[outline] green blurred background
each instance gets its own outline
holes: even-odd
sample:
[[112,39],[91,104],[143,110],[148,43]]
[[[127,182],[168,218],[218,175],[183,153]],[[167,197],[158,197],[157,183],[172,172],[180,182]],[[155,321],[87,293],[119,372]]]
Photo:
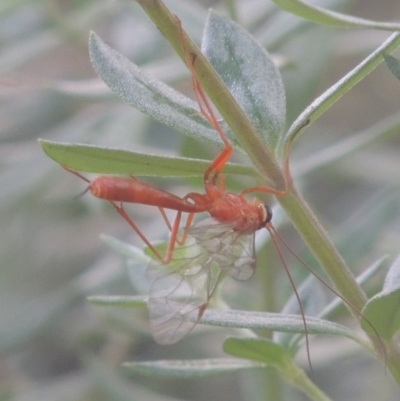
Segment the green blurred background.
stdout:
[[[253,371],[187,380],[146,378],[119,368],[122,361],[211,357],[222,355],[221,344],[228,331],[199,329],[173,347],[160,347],[149,335],[146,310],[102,309],[89,304],[85,298],[92,294],[133,294],[125,264],[99,237],[101,232],[140,246],[140,242],[109,205],[88,195],[73,200],[86,186],[46,157],[37,142],[38,137],[56,141],[86,143],[158,154],[212,157],[216,149],[207,149],[152,121],[113,96],[96,76],[90,64],[87,46],[89,31],[94,30],[109,44],[154,76],[185,92],[190,93],[189,76],[183,65],[133,0],[2,0],[0,7],[0,164],[0,228],[0,400],[211,400],[215,399],[246,400],[265,399],[264,373]],[[400,84],[382,64],[336,104],[295,143],[291,168],[306,198],[355,272],[359,272],[382,255],[397,256],[400,241],[399,218],[400,146],[397,129],[364,148],[332,163],[325,162],[341,152],[329,147],[378,124],[394,126],[400,122]],[[209,6],[226,15],[235,16],[274,56],[281,67],[288,102],[288,125],[315,98],[361,61],[388,37],[389,33],[370,30],[340,30],[313,25],[279,10],[269,0],[216,1],[168,0],[167,4],[179,16],[190,35],[199,43]],[[400,393],[382,367],[348,341],[322,338],[311,343],[315,380],[334,400],[398,400]],[[365,18],[380,20],[400,20],[400,3],[396,0],[331,1],[317,3]],[[231,296],[234,306],[252,310],[279,309],[292,292],[283,276],[278,294],[257,294],[257,277],[241,287],[252,297],[243,300],[234,283]],[[150,207],[130,209],[135,220],[152,240],[160,239],[160,232],[166,234],[162,220]],[[200,180],[148,180],[179,194],[194,189]],[[304,246],[288,225],[279,230],[300,254]],[[302,400],[303,396],[291,389],[283,389],[283,399]],[[382,282],[379,276],[368,290],[377,291]],[[272,268],[279,270],[278,262],[271,261]],[[258,268],[258,278],[266,277]]]

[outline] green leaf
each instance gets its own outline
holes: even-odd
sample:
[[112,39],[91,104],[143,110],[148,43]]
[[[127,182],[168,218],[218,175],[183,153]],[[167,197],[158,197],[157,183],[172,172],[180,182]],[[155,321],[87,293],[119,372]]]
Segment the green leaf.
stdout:
[[87,297],[88,301],[96,305],[101,306],[127,307],[133,307],[142,306],[146,305],[146,297],[142,296],[102,296],[91,296]]
[[292,357],[286,349],[280,345],[266,339],[250,338],[239,338],[231,337],[224,341],[223,350],[228,354],[237,357],[265,363],[270,366],[281,368],[283,368],[288,365],[292,365],[293,361]]
[[270,149],[275,150],[279,144],[285,123],[286,115],[286,109],[285,92],[279,71],[268,54],[241,26],[230,20],[222,17],[211,11],[208,17],[202,43],[202,51],[211,63],[247,116],[256,130],[264,139]]
[[357,83],[365,77],[377,67],[383,60],[383,54],[393,52],[400,44],[400,33],[394,33],[377,49],[365,59],[360,64],[347,74],[315,100],[304,110],[292,125],[286,135],[285,142],[291,141],[296,137],[308,126],[315,121],[339,99]]
[[[200,321],[205,324],[237,328],[262,329],[274,330],[283,332],[304,333],[304,326],[303,321],[300,315],[286,315],[277,313],[259,312],[253,312],[234,310],[229,310],[225,311],[208,309],[204,314]],[[344,326],[331,322],[309,317],[306,317],[308,328],[310,334],[328,334],[343,335],[347,332],[349,335],[351,331]]]
[[291,356],[287,350],[281,346],[271,341],[265,339],[251,338],[232,338],[227,339],[224,343],[223,349],[227,353],[236,357],[248,359],[259,362],[263,362],[268,365],[277,369],[282,378],[295,387],[308,394],[312,400],[329,401],[329,398],[316,387],[308,378],[302,369],[296,366]]
[[[91,61],[97,73],[111,89],[115,92],[125,101],[137,109],[181,133],[205,142],[216,144],[221,144],[219,137],[214,129],[201,114],[195,102],[161,82],[140,71],[139,67],[104,43],[96,34],[92,33],[90,37],[89,46]],[[228,131],[224,124],[224,132]]]
[[[383,340],[390,340],[400,328],[400,255],[395,261],[389,270],[384,283],[383,290],[370,299],[365,306],[362,312],[378,333]],[[361,323],[363,329],[369,334],[376,335],[371,326],[366,322],[362,320]]]
[[[82,171],[91,173],[124,175],[133,176],[183,177],[203,176],[204,172],[210,165],[210,161],[206,160],[161,156],[144,154],[130,151],[78,144],[69,144],[40,140],[40,144],[47,155],[61,165],[77,171]],[[231,174],[256,175],[255,170],[249,167],[232,163],[228,163],[224,169],[224,173]]]
[[[297,315],[285,315],[276,313],[258,312],[253,312],[234,310],[229,310],[225,311],[212,309],[207,309],[200,320],[200,323],[209,325],[234,328],[257,329],[261,329],[270,330],[293,333],[304,333],[304,324],[301,316]],[[318,334],[343,336],[351,339],[363,346],[366,346],[365,341],[355,332],[346,327],[336,323],[311,317],[306,317],[308,334]],[[194,318],[184,317],[190,321],[194,321]]]
[[[381,257],[356,278],[357,283],[362,286],[366,283],[379,272],[384,268],[387,257]],[[327,317],[335,312],[340,306],[344,304],[344,302],[341,298],[337,297],[329,303],[318,315],[319,318]]]
[[[300,297],[303,303],[302,289],[305,285],[306,290],[314,288],[315,296],[307,291],[309,297],[303,306],[306,310],[306,314],[316,316],[321,319],[330,315],[345,303],[343,301],[340,297],[335,297],[329,304],[325,306],[327,297],[323,298],[321,283],[317,282],[315,276],[309,276],[298,288]],[[361,275],[356,278],[357,282],[360,286],[364,284],[380,270],[382,269],[386,258],[382,257],[366,269]],[[301,335],[294,335],[290,333],[283,333],[277,332],[274,336],[274,340],[287,347],[291,347],[292,349],[297,346],[304,337]],[[281,312],[288,313],[293,312],[293,309],[289,309],[291,303],[298,309],[298,305],[292,296]]]
[[383,54],[384,59],[389,69],[395,77],[399,80],[400,80],[400,61],[397,59],[389,55]]
[[384,292],[388,293],[396,291],[400,289],[400,255],[394,262],[390,269],[389,270],[385,280],[383,288]]
[[123,366],[129,369],[142,374],[152,376],[166,377],[187,378],[210,376],[228,372],[254,368],[261,368],[265,366],[263,363],[254,362],[230,358],[213,358],[209,359],[179,360],[162,360],[147,362],[132,362],[124,363]]
[[310,21],[329,26],[349,28],[368,28],[394,31],[396,30],[400,30],[400,24],[381,22],[359,18],[352,16],[329,10],[316,6],[310,5],[300,0],[272,0],[280,8]]

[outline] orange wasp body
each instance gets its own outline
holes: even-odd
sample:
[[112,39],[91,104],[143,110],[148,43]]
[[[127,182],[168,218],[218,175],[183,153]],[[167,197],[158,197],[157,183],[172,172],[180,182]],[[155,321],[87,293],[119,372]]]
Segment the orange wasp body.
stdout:
[[250,203],[243,195],[239,195],[227,192],[205,180],[205,194],[195,193],[190,193],[182,198],[138,180],[130,178],[103,176],[99,176],[90,183],[89,189],[92,195],[98,198],[115,202],[128,203],[134,203],[159,207],[192,214],[202,212],[207,212],[218,221],[222,223],[226,223],[235,222],[232,230],[245,234],[251,234],[263,227],[270,222],[272,215],[270,209],[255,197]]

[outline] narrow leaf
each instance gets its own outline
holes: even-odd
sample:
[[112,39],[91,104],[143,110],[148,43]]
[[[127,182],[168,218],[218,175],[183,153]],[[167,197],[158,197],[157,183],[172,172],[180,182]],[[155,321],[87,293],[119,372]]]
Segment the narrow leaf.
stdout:
[[[226,311],[212,310],[207,310],[200,321],[206,324],[239,328],[262,329],[267,329],[286,332],[300,333],[304,333],[304,326],[303,321],[300,315],[285,315],[276,313],[258,312],[253,312],[233,310]],[[310,334],[323,334],[340,335],[359,340],[358,334],[344,326],[328,321],[310,317],[306,317],[308,330]]]
[[316,120],[340,98],[356,84],[376,68],[383,60],[383,53],[390,53],[396,49],[400,44],[400,33],[394,33],[376,50],[351,71],[311,103],[300,115],[292,125],[286,135],[286,142],[293,140],[299,133]]
[[152,376],[186,378],[201,377],[215,375],[235,371],[247,369],[264,367],[264,363],[260,363],[237,359],[229,358],[214,358],[210,359],[186,360],[161,360],[149,362],[132,362],[124,363],[123,366],[129,369],[142,374]]
[[[304,325],[301,315],[284,315],[275,313],[259,312],[253,312],[234,310],[228,310],[226,311],[207,309],[200,320],[200,323],[209,325],[234,328],[257,329],[273,330],[278,331],[294,333],[304,333]],[[363,346],[366,346],[365,341],[355,332],[342,325],[324,320],[310,317],[306,317],[308,334],[319,334],[343,336],[351,339]],[[198,317],[184,316],[184,320],[195,321]],[[160,309],[160,316],[164,312]]]
[[395,77],[399,80],[400,80],[400,61],[397,59],[389,55],[384,54],[384,59],[389,69]]
[[[381,257],[356,278],[357,283],[362,286],[366,283],[379,272],[380,272],[385,265],[387,257]],[[327,305],[318,315],[319,318],[323,318],[328,316],[334,313],[340,306],[344,304],[343,300],[337,297]],[[362,317],[361,320],[365,320]]]
[[97,73],[111,89],[115,92],[125,101],[134,107],[158,121],[188,136],[215,144],[222,144],[215,131],[200,113],[196,103],[165,84],[140,71],[139,67],[104,43],[96,34],[92,33],[90,39],[89,46],[91,61]]
[[241,338],[229,337],[224,343],[223,350],[230,355],[255,361],[263,362],[269,365],[282,368],[288,364],[292,364],[292,358],[289,352],[285,348],[280,345],[266,339],[250,338]]
[[[335,297],[329,304],[324,307],[325,301],[319,304],[317,300],[313,301],[317,303],[318,311],[315,315],[320,319],[325,318],[335,312],[338,308],[344,304],[343,300],[339,297]],[[356,279],[358,284],[361,286],[367,282],[371,278],[379,271],[383,268],[386,258],[382,257],[370,266],[360,275]],[[274,340],[285,346],[296,347],[304,337],[304,336],[298,334],[294,335],[290,333],[281,333],[277,332],[274,336]],[[318,286],[316,290],[317,294],[321,293],[319,289],[321,283],[317,283],[314,276],[311,276],[304,281],[304,283],[308,283],[308,285],[313,285],[317,284]],[[303,284],[299,287],[299,291]],[[360,320],[364,320],[362,316]],[[284,310],[286,312],[290,312],[288,311]],[[310,314],[310,311],[307,312]]]
[[91,296],[87,297],[88,301],[96,305],[101,306],[127,307],[133,307],[142,306],[146,305],[146,298],[142,296],[102,296]]
[[368,28],[393,31],[400,30],[400,24],[394,23],[381,22],[359,18],[341,13],[329,10],[316,6],[310,5],[300,0],[272,0],[280,8],[310,21],[329,26],[349,28]]
[[[184,177],[202,176],[209,165],[211,161],[196,159],[151,155],[124,150],[77,144],[69,144],[40,140],[40,144],[47,155],[61,165],[77,171],[104,174],[114,174],[132,176]],[[249,167],[232,163],[228,163],[224,169],[224,173],[231,174],[255,175],[255,170]]]
[[270,366],[276,368],[283,379],[309,396],[312,400],[327,401],[331,400],[310,381],[302,369],[295,365],[293,359],[287,350],[281,346],[266,339],[250,338],[228,338],[224,344],[224,351],[229,354],[237,357],[265,363]]
[[209,60],[247,116],[256,130],[264,139],[272,151],[277,148],[285,124],[286,110],[285,92],[279,71],[268,54],[241,26],[230,20],[222,17],[211,11],[208,17],[202,44],[202,51]]
[[383,290],[384,292],[388,293],[399,290],[400,288],[400,255],[395,261],[389,270],[384,283]]
[[[362,312],[371,323],[383,340],[390,340],[400,328],[400,255],[395,261],[389,270],[384,283],[383,290],[369,300]],[[364,330],[372,335],[376,334],[368,324],[362,320],[361,324]]]

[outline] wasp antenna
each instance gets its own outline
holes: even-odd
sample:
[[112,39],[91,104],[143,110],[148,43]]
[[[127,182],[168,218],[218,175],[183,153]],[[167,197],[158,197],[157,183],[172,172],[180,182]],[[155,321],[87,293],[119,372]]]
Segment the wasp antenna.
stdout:
[[309,340],[308,329],[303,305],[298,292],[294,281],[287,265],[285,261],[280,247],[278,242],[277,237],[279,238],[279,236],[271,223],[269,223],[265,226],[269,232],[280,260],[284,268],[286,274],[289,280],[295,294],[297,300],[304,325],[306,346],[307,357],[311,373],[314,373],[311,361],[310,347]]
[[73,197],[75,198],[73,198],[74,200],[78,199],[86,194],[90,189],[90,185],[88,185],[86,189],[82,192],[79,194]]
[[360,316],[370,327],[374,333],[379,343],[379,346],[383,356],[385,367],[387,364],[387,353],[385,345],[382,339],[374,326],[369,319],[364,316],[363,313],[350,302],[343,297],[342,295],[323,279],[306,263],[295,253],[283,238],[276,230],[271,224],[269,227],[275,236],[275,240],[271,234],[271,236],[275,244],[277,238],[293,256],[297,260],[320,282],[327,288],[335,295],[341,299],[346,305]]

